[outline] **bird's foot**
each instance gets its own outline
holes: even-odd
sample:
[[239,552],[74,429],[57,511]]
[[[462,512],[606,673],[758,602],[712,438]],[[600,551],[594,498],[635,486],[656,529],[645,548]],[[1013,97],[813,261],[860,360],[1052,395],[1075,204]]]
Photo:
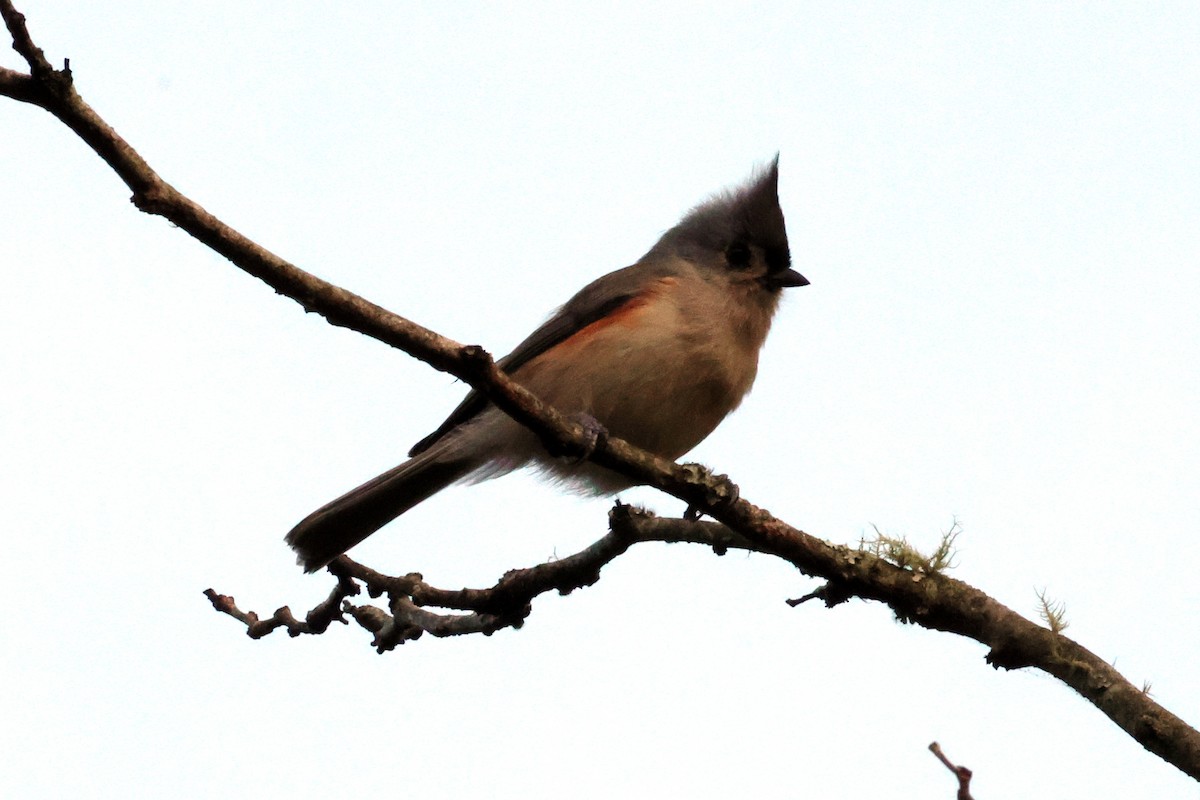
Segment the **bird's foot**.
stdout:
[[[706,466],[696,463],[688,463],[681,465],[687,472],[690,481],[703,491],[703,499],[707,508],[723,509],[732,506],[740,497],[740,489],[726,474],[715,474]],[[695,504],[689,504],[684,513],[684,518],[695,521],[705,514],[705,510]]]
[[568,459],[573,464],[581,463],[590,458],[600,444],[608,435],[607,429],[591,415],[584,412],[577,412],[567,416],[568,421],[584,436],[582,443],[561,446],[559,452],[553,452],[552,455]]

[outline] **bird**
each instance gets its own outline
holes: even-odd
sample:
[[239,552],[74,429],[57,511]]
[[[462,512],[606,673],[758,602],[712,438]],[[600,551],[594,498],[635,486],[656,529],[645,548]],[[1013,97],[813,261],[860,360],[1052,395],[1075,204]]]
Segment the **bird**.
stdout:
[[[759,354],[784,289],[810,283],[792,267],[784,216],[778,198],[778,155],[741,185],[720,192],[693,208],[633,265],[609,273],[586,285],[497,364],[508,375],[561,413],[586,421],[593,432],[618,437],[665,459],[676,460],[705,439],[748,393],[757,375]],[[307,573],[316,571],[411,508],[454,483],[483,481],[531,464],[570,490],[598,495],[613,494],[631,486],[634,481],[586,460],[551,457],[536,437],[473,389],[437,429],[413,446],[406,461],[319,508],[296,525],[284,538]]]

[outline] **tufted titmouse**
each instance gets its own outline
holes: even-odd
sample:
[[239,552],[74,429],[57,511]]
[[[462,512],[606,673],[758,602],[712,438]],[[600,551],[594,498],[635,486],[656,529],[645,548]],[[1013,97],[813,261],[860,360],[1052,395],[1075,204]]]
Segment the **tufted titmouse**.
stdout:
[[[562,413],[579,415],[615,436],[668,459],[676,460],[704,439],[741,401],[755,380],[758,358],[782,289],[809,283],[791,267],[788,240],[777,193],[778,157],[744,186],[718,195],[694,209],[669,231],[636,264],[608,274],[586,286],[498,364],[516,380]],[[285,537],[308,572],[317,570],[407,510],[454,482],[484,480],[532,463],[553,478],[595,495],[616,492],[633,485],[628,478],[590,463],[550,458],[535,436],[472,390],[441,426],[411,448],[409,460],[311,513]]]

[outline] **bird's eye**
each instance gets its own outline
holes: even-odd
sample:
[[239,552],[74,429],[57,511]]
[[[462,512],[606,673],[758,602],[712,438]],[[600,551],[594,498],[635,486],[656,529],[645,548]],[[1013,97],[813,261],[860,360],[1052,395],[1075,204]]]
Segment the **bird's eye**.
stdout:
[[730,267],[741,269],[748,267],[752,259],[752,253],[748,244],[743,241],[735,241],[726,248],[725,255],[728,263]]

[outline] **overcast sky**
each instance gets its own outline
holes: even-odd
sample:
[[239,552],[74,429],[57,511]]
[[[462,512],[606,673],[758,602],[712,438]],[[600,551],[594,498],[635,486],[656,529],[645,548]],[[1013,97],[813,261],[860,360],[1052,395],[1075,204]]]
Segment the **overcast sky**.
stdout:
[[[795,264],[812,285],[789,291],[762,356],[758,384],[740,410],[690,456],[733,476],[745,497],[814,535],[851,545],[876,527],[929,548],[959,519],[958,576],[1035,619],[1038,589],[1066,604],[1070,634],[1188,721],[1199,723],[1200,508],[1200,8],[1193,4],[695,4],[610,4],[22,3],[33,36],[55,63],[69,56],[79,92],[176,187],[252,238],[302,267],[456,339],[504,353],[585,282],[634,261],[689,208],[780,153],[780,188]],[[898,624],[880,604],[785,605],[819,585],[769,558],[639,545],[575,596],[539,598],[524,629],[456,640],[423,639],[380,657],[357,626],[310,638],[250,640],[200,594],[210,586],[265,614],[286,603],[299,614],[328,593],[329,576],[302,576],[281,536],[306,513],[396,462],[462,398],[463,386],[396,351],[305,314],[162,220],[137,213],[115,174],[44,111],[0,101],[0,229],[6,286],[0,294],[0,483],[6,512],[0,794],[9,797],[323,797],[384,792],[425,797],[953,797],[954,780],[924,748],[933,740],[975,771],[976,797],[1196,797],[1196,784],[1139,746],[1091,705],[1043,673],[992,671],[976,642]],[[440,587],[488,586],[505,571],[576,551],[603,534],[610,501],[567,496],[525,474],[441,493],[356,549],[354,556],[387,573],[419,571]],[[642,489],[623,497],[677,515],[680,502]]]

